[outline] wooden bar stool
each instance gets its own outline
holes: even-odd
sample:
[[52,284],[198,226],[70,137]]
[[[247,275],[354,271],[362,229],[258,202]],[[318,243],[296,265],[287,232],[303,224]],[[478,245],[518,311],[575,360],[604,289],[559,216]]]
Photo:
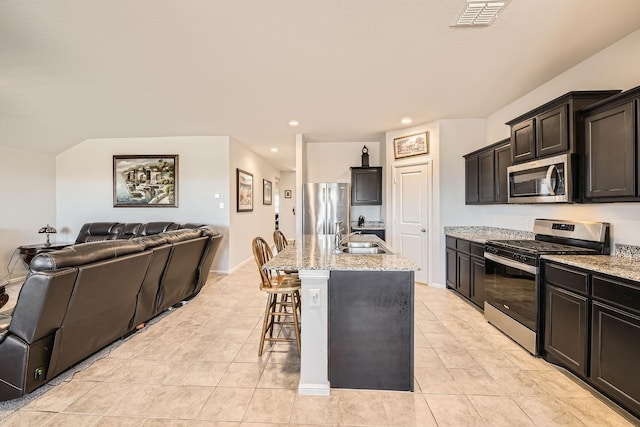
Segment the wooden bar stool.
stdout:
[[[256,237],[252,243],[253,254],[261,277],[260,289],[268,294],[258,355],[262,355],[265,341],[276,342],[296,342],[299,356],[301,347],[300,338],[300,324],[299,320],[300,306],[300,295],[301,283],[297,275],[283,275],[276,271],[262,269],[262,266],[272,258],[272,252],[266,241],[260,237]],[[274,336],[274,325],[293,325],[295,338],[289,338],[282,336]]]
[[[279,253],[282,251],[288,246],[288,242],[286,238],[283,233],[279,230],[275,230],[273,234],[273,238],[276,248],[277,252]],[[286,274],[298,274],[298,270],[284,270],[283,272]]]

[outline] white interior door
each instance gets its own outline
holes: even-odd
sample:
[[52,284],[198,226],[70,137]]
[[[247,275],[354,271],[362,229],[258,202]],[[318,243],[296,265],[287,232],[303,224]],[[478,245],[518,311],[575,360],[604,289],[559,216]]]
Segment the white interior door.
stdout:
[[414,261],[420,266],[420,270],[415,273],[415,281],[427,284],[429,257],[428,251],[429,245],[429,231],[431,204],[431,162],[425,164],[401,167],[395,168],[394,177],[394,248],[400,251],[402,255]]

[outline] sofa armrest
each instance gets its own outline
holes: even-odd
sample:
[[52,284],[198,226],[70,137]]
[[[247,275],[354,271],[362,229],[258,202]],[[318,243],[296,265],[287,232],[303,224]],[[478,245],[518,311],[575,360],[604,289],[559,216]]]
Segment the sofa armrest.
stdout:
[[11,322],[12,316],[8,315],[0,314],[0,334],[5,334],[8,330],[9,326]]

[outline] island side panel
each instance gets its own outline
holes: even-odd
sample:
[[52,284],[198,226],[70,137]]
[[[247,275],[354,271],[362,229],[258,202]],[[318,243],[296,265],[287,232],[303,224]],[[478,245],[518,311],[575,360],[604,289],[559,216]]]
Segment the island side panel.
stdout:
[[[329,270],[299,270],[299,276],[301,280],[301,300],[302,304],[301,321],[301,361],[298,393],[304,395],[330,395],[330,389],[328,374],[328,285],[330,274]],[[312,292],[319,294],[319,300],[312,301]]]
[[414,271],[331,271],[329,282],[329,381],[332,388],[347,388],[413,391],[414,381]]

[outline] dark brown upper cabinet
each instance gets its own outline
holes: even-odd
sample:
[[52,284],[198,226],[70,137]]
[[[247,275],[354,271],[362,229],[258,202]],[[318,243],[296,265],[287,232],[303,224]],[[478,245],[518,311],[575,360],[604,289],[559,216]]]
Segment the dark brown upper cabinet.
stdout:
[[382,167],[351,167],[351,205],[355,206],[364,205],[382,205]]
[[465,200],[466,204],[479,204],[479,177],[478,173],[479,169],[479,160],[477,155],[471,155],[468,157],[465,156]]
[[603,99],[608,98],[621,92],[614,89],[614,91],[580,91],[570,92],[516,118],[506,123],[511,127],[511,135],[512,159],[514,164],[567,152],[572,153],[577,152],[577,141],[582,135],[582,123],[577,114],[579,110]]
[[564,104],[538,116],[536,123],[536,152],[538,157],[543,157],[557,153],[565,152],[569,150],[569,144],[568,109],[568,104]]
[[512,165],[511,147],[509,139],[503,141],[495,150],[495,203],[508,203],[508,177],[507,168]]
[[507,203],[507,167],[511,165],[511,149],[510,140],[507,139],[465,155],[465,204],[478,204]]
[[536,145],[535,138],[535,119],[533,118],[521,122],[511,127],[511,139],[513,158],[514,163],[526,161],[534,159],[536,153],[535,149]]
[[585,202],[640,201],[640,175],[639,171],[640,159],[638,136],[640,129],[640,115],[639,111],[640,95],[640,86],[594,105],[582,111],[582,115],[584,123],[583,190]]

